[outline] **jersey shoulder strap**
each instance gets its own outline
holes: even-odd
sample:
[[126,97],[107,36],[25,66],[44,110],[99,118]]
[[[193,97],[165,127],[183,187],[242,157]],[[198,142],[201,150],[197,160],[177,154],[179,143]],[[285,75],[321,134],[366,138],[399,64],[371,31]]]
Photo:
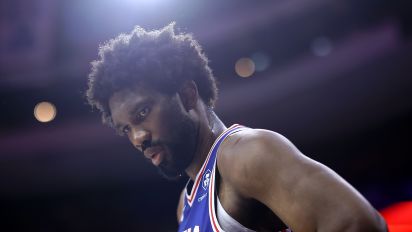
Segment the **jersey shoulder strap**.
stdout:
[[[215,141],[210,150],[200,170],[196,176],[195,180],[192,185],[189,182],[186,186],[186,199],[189,206],[193,205],[193,201],[196,197],[199,188],[203,179],[208,176],[206,172],[210,172],[213,168],[219,147],[224,140],[230,135],[239,131],[243,128],[247,128],[238,124],[235,124],[223,131],[220,135]],[[191,189],[190,194],[188,192],[190,185]],[[206,186],[202,186],[205,187],[206,189]],[[191,182],[190,180],[188,181]]]

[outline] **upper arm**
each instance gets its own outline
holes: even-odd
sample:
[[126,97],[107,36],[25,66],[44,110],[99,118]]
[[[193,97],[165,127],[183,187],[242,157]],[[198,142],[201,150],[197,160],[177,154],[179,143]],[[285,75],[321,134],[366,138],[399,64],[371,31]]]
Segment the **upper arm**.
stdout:
[[179,225],[181,221],[181,219],[184,203],[185,192],[186,188],[184,188],[181,193],[180,195],[178,204],[177,209],[177,221]]
[[219,169],[223,178],[238,190],[241,195],[247,198],[253,198],[265,204],[288,225],[295,231],[313,231],[322,229],[331,231],[337,224],[350,225],[354,219],[359,220],[363,223],[376,222],[378,216],[376,212],[364,198],[349,184],[329,168],[303,155],[292,143],[282,136],[274,132],[262,130],[251,130],[238,133],[225,144],[218,161]]

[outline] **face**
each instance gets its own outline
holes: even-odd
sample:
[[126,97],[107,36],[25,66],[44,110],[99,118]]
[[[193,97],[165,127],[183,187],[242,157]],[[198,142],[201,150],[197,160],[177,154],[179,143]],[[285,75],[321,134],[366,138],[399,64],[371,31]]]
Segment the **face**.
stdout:
[[198,129],[194,121],[190,117],[182,103],[178,94],[171,96],[162,94],[148,88],[136,87],[132,89],[125,89],[114,93],[109,100],[109,107],[114,125],[119,134],[127,135],[131,143],[149,159],[159,170],[162,175],[169,179],[177,179],[189,165],[192,161],[196,147]]

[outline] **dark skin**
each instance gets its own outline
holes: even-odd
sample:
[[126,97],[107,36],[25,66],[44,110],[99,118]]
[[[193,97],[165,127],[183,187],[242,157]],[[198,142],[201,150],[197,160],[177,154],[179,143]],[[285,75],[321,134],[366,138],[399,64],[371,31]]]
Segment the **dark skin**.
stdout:
[[[329,168],[305,156],[289,141],[279,134],[269,130],[248,129],[232,135],[225,140],[219,149],[217,162],[219,183],[217,187],[219,198],[224,208],[232,217],[245,226],[258,231],[270,231],[282,221],[295,231],[386,231],[386,224],[372,206],[356,190]],[[189,163],[183,170],[194,181],[215,139],[227,128],[211,110],[207,108],[199,96],[196,84],[188,80],[177,93],[171,96],[162,94],[149,88],[137,87],[130,90],[122,90],[114,93],[108,102],[114,124],[125,131],[132,144],[157,166],[163,162],[173,163],[175,159],[188,159]],[[196,125],[196,136],[189,135],[196,140],[192,154],[176,154],[165,145],[155,148],[144,149],[144,141],[166,138],[171,132],[166,130],[164,116],[171,112],[166,110],[172,106],[174,114],[182,114]],[[150,99],[150,109],[134,110],[144,99]],[[182,193],[178,206],[177,215],[180,219],[184,198]],[[136,114],[140,119],[136,120]]]

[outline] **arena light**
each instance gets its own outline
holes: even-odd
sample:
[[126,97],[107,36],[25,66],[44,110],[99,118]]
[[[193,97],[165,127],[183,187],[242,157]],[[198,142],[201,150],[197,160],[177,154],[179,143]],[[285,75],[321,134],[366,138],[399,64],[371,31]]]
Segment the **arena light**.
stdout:
[[164,4],[164,0],[121,0],[125,3],[126,3],[142,7],[143,6],[155,6],[163,2]]
[[51,103],[49,102],[41,102],[37,104],[34,109],[34,115],[37,120],[44,123],[52,121],[55,117],[57,113],[56,107]]
[[244,78],[252,76],[255,71],[255,65],[253,60],[249,58],[241,58],[236,62],[235,66],[235,70],[237,74],[241,77],[245,77]]
[[402,202],[396,203],[380,211],[381,215],[384,217],[387,224],[390,232],[408,232],[412,231],[412,201],[404,201],[406,202]]

